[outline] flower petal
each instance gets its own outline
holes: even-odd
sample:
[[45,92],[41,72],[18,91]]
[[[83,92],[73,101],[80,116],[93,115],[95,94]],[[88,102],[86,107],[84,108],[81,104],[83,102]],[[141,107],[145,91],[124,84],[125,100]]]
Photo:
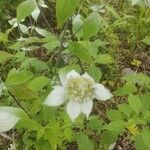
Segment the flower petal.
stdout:
[[80,115],[81,111],[81,105],[80,104],[76,102],[70,101],[69,103],[68,101],[67,108],[67,112],[70,117],[72,120],[73,121]]
[[67,75],[67,79],[72,78],[79,77],[81,75],[74,70],[71,70]]
[[63,102],[64,104],[65,98],[65,91],[63,87],[59,86],[55,86],[53,91],[49,94],[44,103],[45,105],[52,106],[58,106],[62,104]]
[[92,110],[93,106],[93,101],[91,99],[90,101],[86,101],[81,104],[81,109],[84,114],[86,114],[87,119],[88,118]]
[[96,97],[99,101],[100,100],[105,101],[111,98],[112,96],[112,95],[108,89],[106,88],[101,84],[96,84],[94,85]]
[[80,74],[79,74],[74,70],[69,71],[69,72],[62,70],[59,71],[59,76],[62,86],[65,86],[66,83],[69,78],[72,78],[80,76]]
[[94,79],[90,76],[89,76],[87,72],[83,74],[82,77],[86,79],[91,80],[94,84]]
[[61,72],[59,72],[59,78],[62,86],[64,87],[65,86],[67,73]]
[[19,120],[19,117],[16,116],[8,112],[5,112],[1,111],[0,114],[0,133],[10,131],[8,130],[12,129]]

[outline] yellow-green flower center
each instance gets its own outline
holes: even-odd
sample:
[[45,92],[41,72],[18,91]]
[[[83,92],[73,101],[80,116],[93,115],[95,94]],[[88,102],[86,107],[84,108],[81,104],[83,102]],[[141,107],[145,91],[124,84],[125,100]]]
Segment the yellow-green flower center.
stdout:
[[91,79],[86,78],[79,76],[80,77],[76,77],[68,79],[66,86],[67,95],[69,99],[69,100],[81,102],[83,101],[87,101],[93,99],[94,97],[94,90],[93,85],[94,81]]

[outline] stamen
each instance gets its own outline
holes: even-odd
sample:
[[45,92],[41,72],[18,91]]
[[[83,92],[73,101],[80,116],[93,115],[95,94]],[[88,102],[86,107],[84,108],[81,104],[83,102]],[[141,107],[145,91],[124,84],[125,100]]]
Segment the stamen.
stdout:
[[90,79],[82,77],[82,76],[78,77],[72,77],[69,79],[68,80],[66,86],[67,95],[70,100],[81,102],[84,101],[88,101],[94,98],[94,91],[93,87],[94,81]]

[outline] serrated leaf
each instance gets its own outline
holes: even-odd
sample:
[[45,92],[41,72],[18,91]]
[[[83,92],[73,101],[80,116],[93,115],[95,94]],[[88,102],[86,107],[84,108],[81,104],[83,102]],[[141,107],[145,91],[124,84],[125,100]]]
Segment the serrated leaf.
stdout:
[[101,23],[101,20],[100,15],[96,12],[91,13],[86,19],[85,18],[83,29],[84,38],[86,39],[90,38],[90,37],[95,35],[99,30],[101,26],[100,27]]
[[42,45],[43,48],[44,46],[47,50],[48,48],[48,52],[53,52],[54,51],[56,47],[60,46],[60,42],[56,40],[49,42]]
[[37,6],[37,4],[35,0],[27,0],[23,2],[17,7],[17,19],[19,22],[24,19],[28,16],[31,15],[31,14]]
[[56,11],[57,23],[58,27],[62,26],[67,20],[74,12],[79,2],[79,0],[57,0],[56,3]]
[[142,40],[145,44],[150,45],[150,36],[147,36]]
[[44,128],[42,128],[38,131],[37,136],[37,141],[38,139],[39,141],[40,137],[41,139],[44,134]]
[[87,62],[85,63],[90,63],[91,65],[92,61],[93,63],[92,58],[90,54],[86,48],[82,45],[78,43],[71,43],[68,48],[70,51],[71,52],[78,57],[83,61]]
[[107,115],[110,120],[114,120],[114,121],[118,119],[121,120],[125,119],[124,118],[123,114],[118,110],[112,109],[107,111]]
[[79,133],[77,136],[77,141],[79,149],[80,150],[94,150],[94,147],[92,142],[88,137],[88,136],[82,133]]
[[95,58],[95,62],[101,64],[110,64],[114,62],[113,58],[108,54],[101,54],[97,55],[97,57]]
[[40,76],[30,81],[27,85],[27,87],[33,91],[39,91],[40,90],[44,87],[50,82],[49,78],[48,78],[44,76]]
[[97,117],[98,118],[89,119],[89,127],[93,130],[99,131],[102,127],[103,121],[101,120]]
[[101,72],[100,68],[95,66],[96,65],[91,65],[87,71],[90,76],[94,78],[94,80],[98,82],[101,78],[102,73]]
[[109,123],[109,124],[104,127],[104,129],[106,129],[112,131],[117,131],[115,132],[119,131],[117,132],[122,132],[123,128],[124,130],[125,124],[126,122],[122,120],[115,120]]
[[124,85],[123,86],[123,87],[117,89],[114,93],[115,94],[118,96],[124,96],[125,95],[132,94],[137,91],[137,89],[135,85],[135,84],[128,82]]
[[14,86],[10,88],[9,89],[13,95],[14,95],[18,98],[22,100],[31,100],[37,98],[38,98],[38,93],[33,91],[26,87],[26,85],[21,85],[23,84],[16,86]]
[[11,54],[4,51],[0,51],[0,63],[4,63],[5,62],[9,59],[15,56]]
[[40,72],[45,70],[49,70],[49,68],[45,62],[41,61],[36,58],[27,58],[22,62],[21,67],[21,69],[27,69],[31,68],[36,72]]
[[0,42],[4,43],[4,44],[8,42],[8,35],[5,33],[0,32]]
[[50,143],[46,140],[44,140],[43,138],[39,140],[36,142],[36,150],[48,150],[52,149]]
[[142,134],[137,135],[135,138],[135,145],[137,150],[150,150],[149,140],[150,138],[150,133],[149,129],[145,129],[140,133]]
[[138,96],[130,95],[129,94],[128,100],[129,104],[131,107],[137,114],[140,113],[142,106],[141,100],[140,100]]
[[106,130],[106,132],[105,130],[102,134],[102,136],[101,140],[102,144],[107,145],[111,145],[112,144],[117,140],[118,136],[120,133],[113,131]]
[[124,80],[128,82],[135,83],[133,84],[137,83],[141,85],[145,85],[143,86],[147,85],[147,87],[150,83],[150,77],[149,77],[142,73],[139,73],[135,74],[128,74],[121,78]]
[[98,52],[98,46],[95,42],[85,41],[86,40],[78,42],[80,44],[84,46],[88,51],[90,55],[94,58],[95,58]]
[[26,82],[32,78],[33,76],[32,72],[24,70],[20,71],[14,70],[15,71],[10,70],[10,71],[5,82],[6,86],[9,86],[22,84]]
[[40,131],[38,130],[42,129],[42,127],[39,122],[33,119],[27,118],[29,119],[24,119],[20,120],[18,124],[17,125],[18,128],[23,128],[31,130]]
[[127,104],[119,104],[118,107],[119,111],[123,113],[128,116],[133,112],[132,108]]

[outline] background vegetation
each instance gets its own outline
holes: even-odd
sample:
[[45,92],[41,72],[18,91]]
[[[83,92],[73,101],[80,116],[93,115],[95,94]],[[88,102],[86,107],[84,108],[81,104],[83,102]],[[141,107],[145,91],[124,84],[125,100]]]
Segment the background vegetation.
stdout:
[[[8,132],[7,134],[13,141],[0,136],[0,149],[7,150],[11,144],[15,145],[14,149],[33,150],[53,150],[57,149],[64,150],[104,150],[113,149],[117,150],[121,149],[126,150],[150,150],[149,140],[150,136],[150,95],[149,91],[150,87],[150,80],[149,76],[150,70],[150,0],[133,0],[131,1],[125,0],[57,0],[39,1],[29,0],[0,0],[0,67],[1,85],[4,84],[0,99],[0,105],[5,106],[18,107],[24,110],[30,119],[24,118],[16,125],[16,129]],[[59,107],[49,107],[42,105],[45,99],[52,89],[53,85],[57,85],[59,81],[58,74],[62,72],[66,72],[74,69],[81,73],[88,72],[96,81],[101,83],[108,87],[113,93],[113,98],[109,101],[103,102],[95,101],[94,107],[92,113],[87,120],[83,114],[78,118],[75,123],[72,122],[65,111],[63,106]],[[31,14],[37,6],[40,11],[37,21]],[[12,19],[17,17],[17,21],[12,22]],[[48,8],[42,7],[41,3],[46,5]],[[24,3],[29,1],[29,6]]]

